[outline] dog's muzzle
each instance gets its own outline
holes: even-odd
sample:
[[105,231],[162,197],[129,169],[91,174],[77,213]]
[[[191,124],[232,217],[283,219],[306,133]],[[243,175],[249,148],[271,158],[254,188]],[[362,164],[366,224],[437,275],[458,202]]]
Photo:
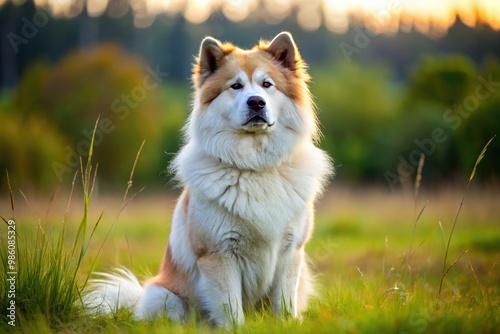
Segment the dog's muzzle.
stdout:
[[262,97],[258,96],[251,96],[247,101],[248,108],[248,112],[246,116],[246,119],[243,125],[245,126],[254,127],[258,126],[260,127],[264,125],[271,126],[275,124],[270,122],[266,109],[266,102]]

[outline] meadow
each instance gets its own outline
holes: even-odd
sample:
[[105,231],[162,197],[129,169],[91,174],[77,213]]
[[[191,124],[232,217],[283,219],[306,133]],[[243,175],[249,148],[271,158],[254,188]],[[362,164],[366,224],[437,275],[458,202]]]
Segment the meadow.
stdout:
[[[334,181],[317,207],[316,229],[307,249],[317,277],[317,294],[301,321],[275,319],[270,310],[248,311],[245,326],[230,329],[236,333],[466,333],[499,333],[500,270],[497,263],[500,250],[500,193],[497,187],[473,184],[467,194],[453,232],[445,267],[443,263],[447,244],[460,203],[465,194],[466,183],[427,191],[423,185],[417,194],[412,190],[391,192],[387,188],[339,185]],[[0,215],[7,221],[12,217],[17,229],[17,279],[15,288],[16,316],[15,327],[8,324],[9,288],[5,283],[0,289],[2,312],[1,332],[62,333],[209,333],[226,331],[212,328],[195,315],[185,324],[171,323],[167,318],[144,323],[134,321],[130,310],[120,310],[108,316],[88,316],[79,305],[79,294],[91,271],[109,271],[118,266],[130,267],[141,279],[156,273],[164,251],[176,194],[168,191],[151,193],[132,183],[124,184],[125,195],[101,194],[93,185],[93,172],[85,174],[83,185],[77,177],[72,194],[62,191],[44,195],[17,190],[12,184],[12,193],[1,193]],[[4,225],[1,230],[2,260],[1,281],[7,282],[7,229]]]
[[[333,1],[185,1],[0,0],[0,29],[5,35],[0,53],[0,275],[0,333],[223,333],[227,330],[213,328],[196,313],[184,324],[173,323],[165,318],[142,322],[134,321],[131,310],[121,309],[109,315],[88,315],[80,302],[91,273],[126,266],[142,280],[155,274],[162,259],[171,226],[171,215],[179,192],[165,168],[183,143],[182,128],[189,114],[192,89],[189,76],[202,39],[210,35],[246,48],[281,31],[290,31],[310,69],[310,86],[323,134],[320,145],[335,161],[337,175],[317,205],[315,230],[307,249],[316,278],[317,294],[300,320],[277,319],[267,307],[247,312],[244,326],[228,329],[235,333],[500,333],[500,141],[490,139],[500,132],[500,1],[478,0],[407,2],[381,1],[358,0],[332,5]],[[397,177],[411,174],[400,187]],[[484,161],[478,164],[489,146]]]

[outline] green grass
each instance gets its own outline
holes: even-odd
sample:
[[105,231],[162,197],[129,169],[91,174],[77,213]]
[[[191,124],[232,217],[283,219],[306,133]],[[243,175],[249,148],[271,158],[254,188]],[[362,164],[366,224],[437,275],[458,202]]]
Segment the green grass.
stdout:
[[[444,281],[442,294],[437,296],[445,248],[437,221],[442,221],[444,232],[449,233],[461,195],[454,191],[420,195],[422,202],[429,201],[414,232],[413,254],[407,266],[406,257],[413,227],[412,197],[385,193],[375,189],[365,191],[335,188],[327,194],[319,207],[316,232],[307,249],[316,267],[319,297],[311,301],[311,306],[301,322],[281,322],[266,312],[248,312],[246,324],[235,331],[243,333],[265,332],[276,333],[287,331],[302,333],[318,332],[357,333],[401,332],[416,333],[496,333],[499,326],[499,275],[496,263],[500,251],[498,221],[500,210],[497,205],[500,195],[497,190],[485,193],[476,189],[465,204],[449,250],[450,263],[465,250],[469,250],[450,271]],[[95,270],[108,270],[117,265],[125,265],[144,277],[157,270],[162,257],[169,229],[169,221],[175,197],[145,193],[130,203],[106,239],[120,208],[120,199],[112,196],[96,197],[88,212],[89,226],[93,226],[104,209],[104,213],[78,270],[77,284],[57,286],[53,282],[65,282],[70,277],[54,260],[63,221],[64,205],[58,203],[59,195],[53,200],[51,219],[36,221],[45,215],[44,203],[31,202],[32,213],[22,198],[16,198],[19,254],[18,302],[29,301],[33,307],[18,310],[16,330],[20,332],[100,332],[107,333],[214,332],[209,326],[195,319],[184,325],[170,323],[166,318],[151,322],[134,322],[129,312],[123,311],[113,316],[94,318],[85,315],[79,307],[67,300],[78,301],[78,292],[93,264]],[[65,248],[61,251],[69,257],[81,221],[78,216],[84,209],[83,201],[76,198],[68,214]],[[45,277],[51,272],[62,276],[36,282],[35,278]],[[31,272],[30,277],[23,276],[22,267]],[[45,233],[44,240],[34,232],[38,230]],[[3,317],[1,328],[10,330]],[[5,271],[2,267],[0,278],[4,281]],[[67,262],[76,263],[78,254]],[[2,291],[2,310],[6,301]],[[61,203],[66,195],[60,193]],[[6,239],[2,229],[2,242]]]
[[[500,250],[499,208],[500,191],[493,187],[470,187],[467,199],[463,202],[464,190],[442,189],[435,193],[417,192],[389,193],[377,188],[359,189],[334,187],[325,196],[318,207],[316,230],[307,250],[317,273],[318,297],[313,299],[302,321],[280,321],[267,311],[248,311],[244,325],[231,331],[241,333],[497,333],[500,326],[500,271],[497,266]],[[158,319],[151,322],[135,322],[129,310],[121,310],[113,315],[93,317],[85,314],[79,303],[81,291],[91,270],[108,271],[119,265],[127,266],[143,278],[157,271],[166,245],[175,196],[144,192],[135,198],[127,194],[137,192],[129,181],[124,196],[93,194],[93,180],[97,169],[90,166],[90,159],[81,171],[83,191],[70,194],[36,195],[32,198],[16,191],[11,191],[14,207],[12,211],[9,196],[1,195],[0,212],[1,217],[15,217],[17,229],[17,243],[16,328],[7,324],[6,311],[9,301],[5,284],[0,285],[1,324],[0,331],[36,333],[64,332],[69,333],[186,333],[225,332],[214,328],[194,317],[185,324],[172,323],[167,319]],[[2,227],[0,236],[1,282],[7,282],[6,251],[7,229]],[[458,224],[456,217],[460,206],[461,210]],[[449,270],[443,280],[443,268]]]

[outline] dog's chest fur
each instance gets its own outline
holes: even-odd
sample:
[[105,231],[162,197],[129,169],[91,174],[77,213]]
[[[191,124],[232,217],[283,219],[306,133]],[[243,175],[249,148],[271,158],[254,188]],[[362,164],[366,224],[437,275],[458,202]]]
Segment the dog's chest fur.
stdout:
[[[217,159],[206,155],[197,149],[195,145],[188,144],[181,152],[177,158],[178,170],[178,176],[183,185],[188,187],[192,196],[199,197],[202,206],[208,204],[228,219],[232,216],[251,226],[264,237],[269,237],[273,239],[280,236],[284,228],[301,213],[305,211],[307,206],[314,200],[317,194],[321,190],[323,181],[329,168],[329,160],[325,153],[312,145],[306,146],[296,152],[290,161],[279,166],[258,171],[248,170],[241,170],[223,163]],[[203,225],[213,225],[213,223],[207,222]]]
[[243,276],[243,293],[248,297],[246,301],[252,303],[264,295],[272,282],[276,265],[282,253],[289,247],[299,247],[306,239],[309,229],[309,208],[320,189],[328,159],[323,152],[311,145],[298,152],[292,161],[276,167],[260,171],[242,170],[229,166],[196,150],[194,146],[187,145],[178,157],[179,173],[182,183],[189,188],[190,197],[187,222],[192,232],[190,238],[196,252],[228,252],[237,258]]

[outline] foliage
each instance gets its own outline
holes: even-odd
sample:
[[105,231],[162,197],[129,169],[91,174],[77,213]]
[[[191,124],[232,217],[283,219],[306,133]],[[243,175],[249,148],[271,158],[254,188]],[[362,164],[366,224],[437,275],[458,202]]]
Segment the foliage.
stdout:
[[[441,273],[441,257],[445,250],[436,221],[443,220],[448,234],[462,193],[454,190],[443,191],[438,194],[422,194],[417,202],[427,199],[430,203],[422,214],[414,234],[415,243],[410,255],[406,256],[412,228],[411,198],[374,189],[360,191],[344,188],[328,193],[317,213],[314,236],[307,246],[307,252],[316,266],[318,297],[313,299],[301,322],[279,320],[267,309],[247,312],[245,325],[234,331],[240,333],[332,333],[378,333],[382,332],[437,333],[497,333],[500,320],[497,312],[499,295],[497,261],[498,248],[491,240],[499,240],[500,234],[496,225],[499,209],[495,204],[495,197],[488,193],[489,189],[476,189],[468,199],[469,203],[461,213],[460,226],[455,230],[450,247],[450,261],[455,260],[465,249],[471,249],[449,272],[443,285],[441,296],[437,295]],[[163,318],[142,322],[135,321],[129,310],[121,310],[109,316],[87,316],[75,304],[64,304],[65,294],[52,289],[55,273],[67,277],[57,264],[58,254],[52,257],[46,252],[37,252],[39,244],[32,242],[30,235],[35,230],[29,225],[33,212],[16,212],[19,231],[18,245],[28,251],[34,259],[44,259],[41,263],[54,271],[43,271],[33,283],[36,289],[29,289],[24,284],[16,301],[33,306],[51,296],[51,308],[39,309],[21,317],[19,311],[15,329],[8,326],[4,320],[0,324],[0,331],[48,333],[72,332],[83,333],[160,333],[164,332],[199,333],[227,333],[226,329],[216,329],[194,317],[183,324],[173,323]],[[103,215],[97,208],[89,208],[89,222],[93,221],[92,217],[102,216],[80,268],[79,283],[83,282],[93,265],[92,258],[98,254],[100,261],[94,270],[108,271],[115,265],[125,265],[139,273],[147,271],[155,273],[161,261],[168,231],[164,197],[157,196],[145,202],[134,200],[121,215],[119,223],[115,225],[109,210],[122,210],[108,205]],[[66,250],[70,251],[73,238],[80,225],[78,217],[69,215]],[[43,220],[38,226],[46,233],[45,248],[56,248],[58,239],[49,237],[55,224]],[[25,274],[36,270],[35,262],[22,262]],[[117,198],[101,198],[99,202],[118,203]],[[66,305],[66,309],[58,314],[53,311],[57,308]],[[0,291],[0,300],[4,306],[6,294]],[[0,240],[6,240],[2,227]],[[359,210],[359,201],[363,201],[363,210]],[[114,233],[108,238],[111,228]]]
[[444,106],[451,106],[462,101],[467,95],[473,87],[475,76],[475,70],[474,65],[470,59],[465,56],[459,55],[455,55],[446,57],[428,56],[423,58],[414,70],[408,84],[408,98],[410,103],[432,102],[441,104]]
[[[407,99],[408,103],[406,108],[415,111],[426,105],[436,109],[434,115],[438,118],[431,126],[445,129],[448,139],[442,145],[437,145],[440,150],[445,149],[431,157],[436,163],[436,156],[441,157],[442,161],[438,161],[436,170],[440,170],[440,175],[458,172],[463,176],[467,175],[468,171],[474,164],[476,154],[488,139],[500,132],[500,88],[498,84],[500,80],[500,64],[497,59],[490,59],[485,65],[482,71],[478,73],[475,69],[471,61],[463,56],[424,58],[415,69],[408,88]],[[489,152],[489,158],[483,167],[482,179],[490,179],[494,177],[500,160],[500,143],[493,142]]]
[[[94,231],[100,221],[102,214],[98,219],[90,236],[86,238],[88,227],[88,210],[94,189],[96,171],[91,164],[92,150],[91,148],[85,167],[81,164],[84,207],[83,216],[78,226],[78,230],[73,238],[68,236],[67,229],[67,215],[72,198],[77,173],[74,175],[67,208],[61,226],[53,226],[43,223],[39,219],[35,228],[26,225],[27,221],[15,219],[16,211],[13,193],[9,176],[7,176],[11,207],[11,216],[8,221],[5,217],[0,217],[8,225],[9,232],[3,234],[0,252],[0,280],[10,283],[0,285],[0,304],[4,310],[14,310],[2,315],[3,326],[15,326],[23,321],[35,321],[39,318],[45,319],[50,323],[56,323],[62,321],[74,320],[83,315],[83,309],[78,304],[81,293],[77,279],[82,259],[88,248]],[[92,135],[90,145],[93,146],[94,140]],[[29,203],[28,199],[23,195],[24,199]]]
[[[459,154],[459,159],[460,165],[469,168],[474,165],[475,159],[473,152],[476,152],[480,150],[484,142],[494,135],[500,135],[500,59],[489,59],[479,74],[483,79],[487,81],[491,78],[496,84],[492,85],[490,95],[485,98],[480,100],[477,109],[469,111],[470,116],[464,119],[463,126],[457,129],[457,146],[460,147]],[[500,166],[500,141],[494,140],[488,150],[488,161],[482,167],[482,176],[492,179],[498,177],[498,166]],[[470,89],[469,94],[474,97],[476,87],[480,86],[484,86],[484,82],[476,80],[474,90]]]
[[[352,192],[341,189],[326,196],[327,203],[318,209],[316,234],[306,248],[321,274],[318,298],[313,299],[301,322],[277,320],[269,309],[248,310],[245,326],[234,330],[243,333],[267,332],[370,333],[405,331],[414,332],[447,333],[458,329],[465,333],[495,333],[500,321],[496,312],[498,296],[495,243],[499,236],[495,223],[499,208],[495,204],[495,197],[480,189],[467,199],[476,210],[464,209],[461,213],[460,229],[455,229],[456,220],[450,224],[460,194],[455,191],[426,196],[433,205],[424,205],[411,229],[408,200],[400,194],[394,195],[366,188],[361,192]],[[108,270],[111,265],[125,264],[133,269],[149,267],[155,272],[160,262],[168,230],[165,224],[165,198],[160,196],[142,203],[132,214],[121,215],[127,205],[132,206],[127,195],[132,183],[130,178],[118,217],[112,222],[104,212],[91,208],[96,170],[90,163],[91,150],[82,176],[83,192],[83,217],[79,219],[65,211],[62,226],[47,223],[48,209],[44,219],[35,218],[36,229],[28,223],[34,212],[11,212],[16,222],[16,258],[18,271],[16,282],[16,328],[11,328],[5,320],[0,323],[1,330],[44,333],[61,332],[103,333],[108,332],[163,332],[167,329],[174,332],[227,332],[226,329],[212,329],[195,315],[184,324],[173,323],[163,318],[145,322],[135,322],[131,310],[122,310],[110,315],[86,315],[79,302],[81,292],[92,270]],[[0,230],[0,279],[6,281],[8,273],[6,234]],[[444,251],[448,254],[462,253],[446,272],[446,281],[439,269],[439,257]],[[448,244],[444,250],[436,221],[449,221],[439,225],[443,234],[443,227],[451,230]],[[5,285],[0,285],[0,304],[4,310],[10,302]],[[98,217],[89,234],[91,217]],[[467,267],[462,259],[464,253],[469,258]],[[57,205],[52,195],[48,206]],[[485,153],[486,147],[478,158],[475,168]],[[364,210],[359,210],[359,200],[363,201]],[[444,285],[439,296],[440,277]],[[473,245],[471,253],[462,250]],[[415,192],[415,207],[420,200]],[[10,192],[12,204],[15,196]],[[101,206],[106,201],[100,197]],[[111,198],[111,203],[116,203],[116,198]],[[103,257],[99,264],[96,257]]]
[[[420,154],[426,154],[425,176],[427,180],[440,180],[466,174],[473,164],[475,155],[486,141],[500,130],[500,103],[498,83],[500,79],[500,67],[497,60],[489,60],[479,77],[470,60],[462,56],[423,58],[415,67],[411,77],[406,84],[395,84],[389,71],[379,65],[335,62],[332,67],[313,72],[314,83],[312,89],[317,101],[324,137],[321,144],[333,157],[337,165],[338,178],[351,181],[368,180],[392,183],[385,177],[389,172],[394,176],[393,183],[399,184],[401,180],[409,182],[414,178]],[[485,164],[483,178],[495,177],[500,155],[500,144],[492,143],[488,160]],[[488,93],[484,98],[476,97],[478,86],[483,94]],[[488,87],[491,91],[484,87],[484,80],[494,80]]]
[[[474,162],[473,158],[483,143],[500,131],[499,113],[500,107],[500,67],[498,59],[490,59],[478,73],[468,58],[462,56],[426,57],[416,64],[406,83],[395,80],[390,69],[379,64],[349,63],[339,60],[326,67],[313,67],[311,89],[317,103],[323,136],[320,144],[333,158],[337,167],[337,178],[351,182],[372,181],[400,186],[398,182],[413,179],[420,154],[426,154],[426,164],[423,173],[428,181],[465,175]],[[137,182],[151,186],[164,186],[171,177],[164,171],[180,145],[182,138],[181,128],[187,118],[190,106],[188,81],[176,82],[164,76],[157,87],[144,63],[112,45],[104,45],[91,51],[71,53],[54,67],[45,62],[34,63],[24,74],[12,99],[7,95],[0,104],[0,118],[7,124],[12,124],[7,132],[2,134],[0,169],[8,168],[14,179],[33,183],[34,187],[46,187],[54,184],[58,174],[51,165],[54,161],[66,165],[72,161],[71,172],[79,156],[88,146],[89,134],[97,116],[101,114],[101,123],[108,122],[108,133],[96,133],[96,144],[99,148],[95,157],[101,171],[99,184],[106,187],[126,178],[133,161],[128,153],[136,150],[145,138],[146,143],[136,171]],[[484,163],[484,173],[479,178],[494,178],[500,157],[500,140],[490,146],[489,157]],[[148,94],[141,101],[129,100],[141,90]],[[476,97],[478,87],[488,96],[480,99]],[[143,91],[145,80],[155,88]],[[68,181],[72,173],[64,169],[63,177]],[[435,142],[434,133],[438,130],[440,141]],[[484,80],[494,82],[484,89]],[[402,165],[408,172],[401,175]]]
[[[7,170],[11,172],[12,181],[24,189],[34,187],[40,189],[52,187],[57,183],[57,179],[50,164],[65,155],[63,143],[67,140],[61,132],[54,124],[43,117],[43,115],[32,115],[23,119],[19,114],[9,114],[0,108],[0,123],[4,127],[0,134],[0,169],[3,171]],[[0,186],[5,184],[4,177],[0,181]]]
[[334,159],[339,177],[354,180],[373,177],[378,171],[373,170],[373,157],[380,149],[374,145],[377,137],[396,116],[400,88],[392,84],[390,80],[390,74],[387,69],[376,66],[353,64],[348,64],[338,61],[328,68],[317,70],[312,73],[313,80],[312,91],[318,106],[322,132],[324,137],[321,141],[321,146],[329,152]]
[[[151,75],[142,61],[127,54],[114,45],[104,45],[86,52],[72,52],[53,67],[45,63],[38,63],[28,68],[21,79],[15,96],[13,108],[25,118],[41,115],[57,127],[67,139],[64,143],[66,153],[57,161],[75,171],[77,158],[67,159],[68,152],[75,152],[75,156],[87,156],[93,124],[100,114],[101,126],[96,135],[96,145],[100,148],[95,158],[99,163],[101,177],[110,183],[125,179],[133,161],[129,161],[129,152],[136,150],[145,138],[148,143],[144,152],[143,168],[137,170],[138,180],[144,181],[152,170],[159,169],[159,153],[158,141],[161,129],[157,125],[163,108],[158,102],[158,88],[164,78],[157,79]],[[72,172],[65,170],[59,173],[67,180],[71,179]]]
[[161,133],[159,142],[160,150],[156,153],[161,156],[161,162],[160,167],[163,168],[160,173],[160,177],[163,186],[173,176],[168,173],[167,167],[180,148],[183,136],[182,129],[184,124],[187,120],[190,108],[190,88],[186,85],[179,85],[172,82],[166,82],[161,88],[160,99],[163,112],[160,125]]

